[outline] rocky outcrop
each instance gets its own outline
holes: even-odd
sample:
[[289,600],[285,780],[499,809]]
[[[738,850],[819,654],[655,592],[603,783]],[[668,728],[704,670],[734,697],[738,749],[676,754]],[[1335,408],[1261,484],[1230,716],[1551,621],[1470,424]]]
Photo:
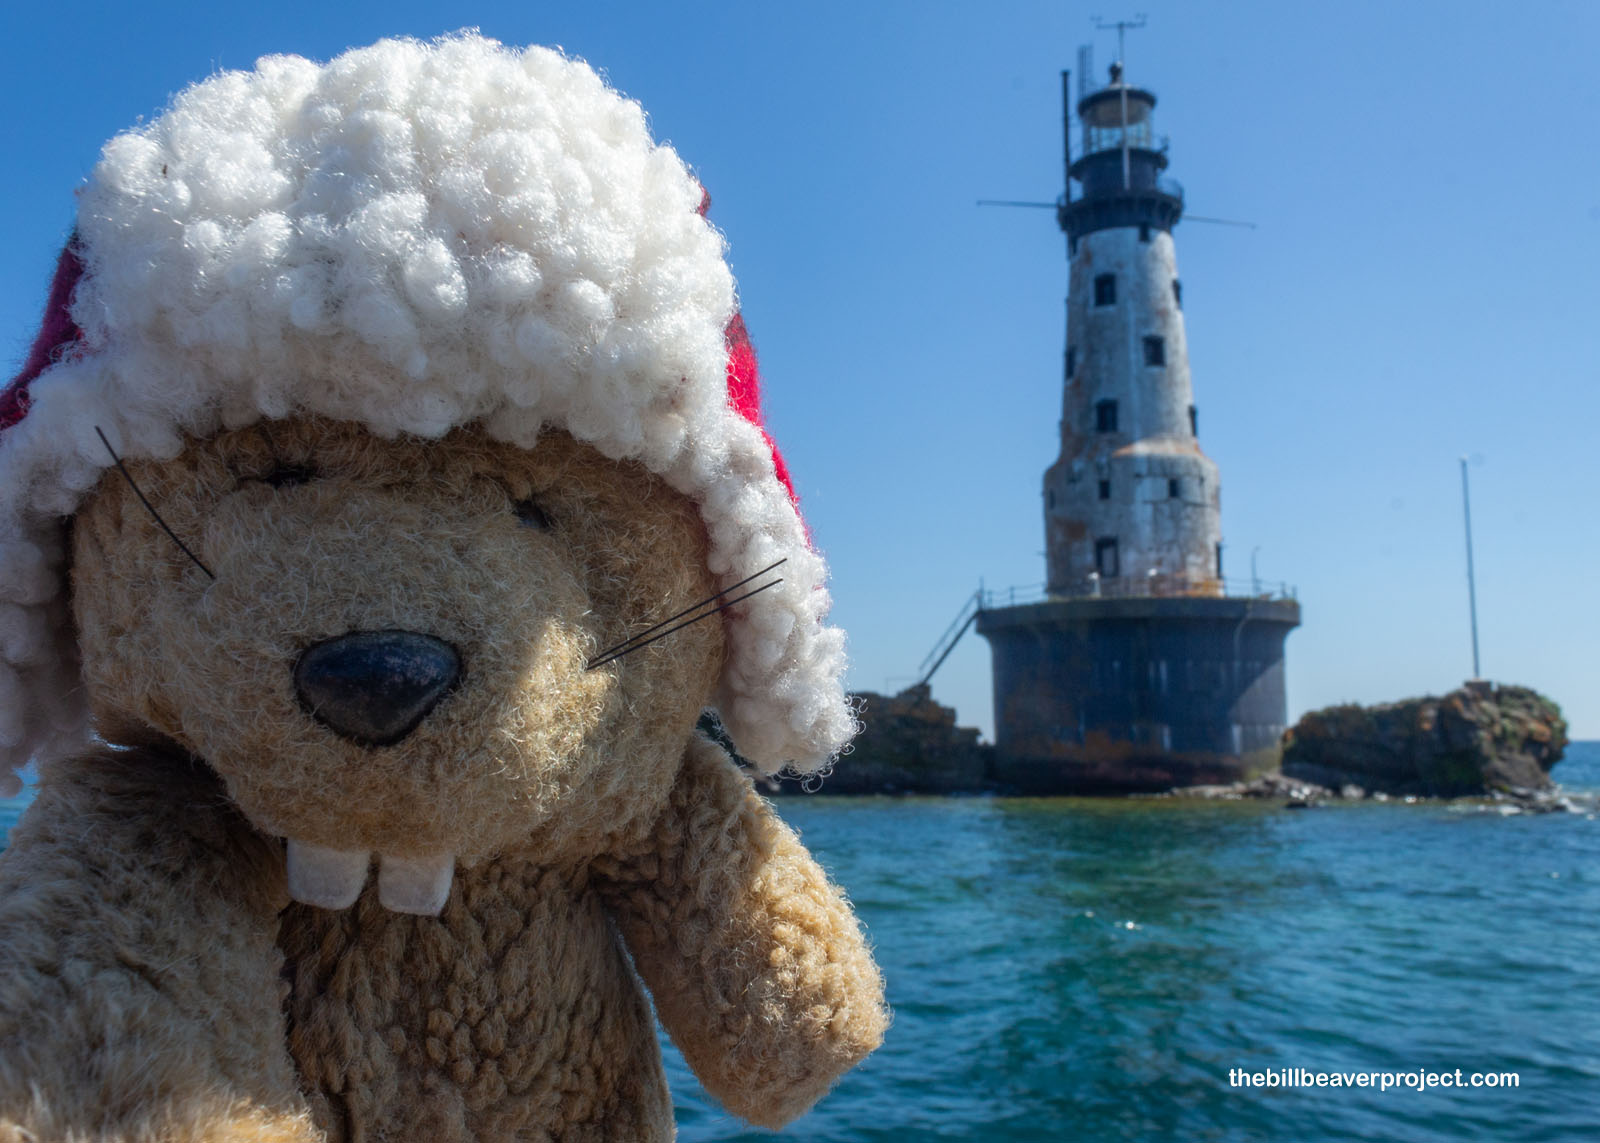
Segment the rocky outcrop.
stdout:
[[956,710],[933,701],[929,686],[919,684],[890,697],[866,691],[856,695],[863,728],[850,752],[837,760],[830,774],[802,781],[783,778],[773,792],[809,791],[825,794],[943,794],[978,793],[992,788],[993,747],[979,742],[979,730],[956,725]]
[[1430,696],[1368,707],[1351,704],[1331,707],[1305,715],[1285,736],[1282,774],[1334,790],[1349,785],[1393,795],[1455,797],[1548,788],[1550,768],[1562,758],[1567,742],[1567,725],[1557,704],[1530,689],[1475,680],[1442,697]]
[[[1228,784],[1181,787],[1154,796],[1158,798],[1221,801],[1257,800],[1278,804],[1287,810],[1306,809],[1365,801],[1413,804],[1425,800],[1416,795],[1391,795],[1381,791],[1369,791],[1351,782],[1335,790],[1273,771],[1249,780]],[[1561,812],[1593,814],[1600,810],[1600,794],[1566,791],[1555,785],[1541,789],[1519,787],[1455,801],[1452,805],[1471,807],[1471,811],[1501,815],[1554,813]]]
[[1279,801],[1290,807],[1301,808],[1333,798],[1346,797],[1357,799],[1365,796],[1367,792],[1350,784],[1341,790],[1329,789],[1315,783],[1289,777],[1277,771],[1270,771],[1250,779],[1226,784],[1208,784],[1176,787],[1156,797],[1201,800],[1256,800]]
[[[1425,697],[1371,707],[1345,704],[1306,714],[1285,736],[1283,768],[1240,782],[1173,789],[1167,796],[1207,799],[1271,799],[1296,809],[1339,801],[1492,796],[1528,810],[1570,809],[1562,791],[1552,791],[1548,774],[1567,746],[1567,726],[1557,705],[1531,689],[1474,681],[1442,697]],[[928,686],[916,686],[892,696],[860,692],[862,729],[851,752],[838,760],[830,773],[804,780],[760,780],[767,793],[880,794],[960,794],[1013,792],[996,780],[993,747],[980,741],[977,729],[957,726],[955,710],[933,701]],[[716,736],[721,728],[709,716],[701,728]]]

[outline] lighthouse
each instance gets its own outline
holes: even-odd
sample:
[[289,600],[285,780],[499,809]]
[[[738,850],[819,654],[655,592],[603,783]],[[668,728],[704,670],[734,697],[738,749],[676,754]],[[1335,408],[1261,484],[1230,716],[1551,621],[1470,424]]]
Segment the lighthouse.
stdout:
[[1007,785],[1038,792],[1141,790],[1234,780],[1277,764],[1286,717],[1283,641],[1300,620],[1299,604],[1288,589],[1231,591],[1224,578],[1220,471],[1201,449],[1199,409],[1191,376],[1173,229],[1184,215],[1183,188],[1166,176],[1168,143],[1154,133],[1155,94],[1127,82],[1119,61],[1102,88],[1081,91],[1076,107],[1081,139],[1074,155],[1067,72],[1063,76],[1067,187],[1055,210],[1068,244],[1069,282],[1058,457],[1043,474],[1046,579],[1042,598],[997,607],[998,598],[983,599],[976,626],[992,648],[998,772]]
[[1182,287],[1171,230],[1183,213],[1182,189],[1162,175],[1168,157],[1153,135],[1154,94],[1124,83],[1120,64],[1113,64],[1110,83],[1079,103],[1084,149],[1068,173],[1084,187],[1080,196],[1060,202],[1057,217],[1068,238],[1070,275],[1060,458],[1044,475],[1048,591],[1054,594],[1128,593],[1221,594],[1220,486],[1216,466],[1201,452],[1182,310]]

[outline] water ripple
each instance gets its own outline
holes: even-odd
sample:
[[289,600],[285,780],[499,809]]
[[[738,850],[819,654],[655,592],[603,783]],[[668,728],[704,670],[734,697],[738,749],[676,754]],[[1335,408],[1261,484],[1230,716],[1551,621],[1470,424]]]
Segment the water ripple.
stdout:
[[[852,896],[872,935],[898,1015],[885,1047],[783,1137],[861,1143],[957,1140],[1047,1141],[1397,1139],[1429,1143],[1463,1140],[1580,1140],[1600,1136],[1600,975],[1600,825],[1581,814],[1499,816],[1451,806],[1365,803],[1294,814],[1254,803],[1045,800],[815,800],[782,802],[782,811]],[[1228,1071],[1297,1068],[1315,1071],[1518,1071],[1521,1086],[1506,1089],[1230,1088]],[[721,1114],[668,1049],[683,1143],[767,1137]],[[1578,743],[1557,776],[1568,784],[1600,785],[1600,743]]]

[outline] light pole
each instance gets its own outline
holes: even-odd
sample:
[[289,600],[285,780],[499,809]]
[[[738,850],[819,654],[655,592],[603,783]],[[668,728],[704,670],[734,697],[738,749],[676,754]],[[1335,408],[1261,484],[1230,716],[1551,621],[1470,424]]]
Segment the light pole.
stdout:
[[1468,458],[1463,455],[1460,459],[1463,499],[1466,543],[1467,566],[1473,661],[1473,679],[1481,677],[1480,669],[1475,594],[1475,580],[1474,573],[1468,473]]

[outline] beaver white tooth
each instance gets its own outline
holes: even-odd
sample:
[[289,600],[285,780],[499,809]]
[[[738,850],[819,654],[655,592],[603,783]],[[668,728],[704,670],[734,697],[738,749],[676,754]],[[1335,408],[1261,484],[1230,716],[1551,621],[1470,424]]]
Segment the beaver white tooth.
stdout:
[[289,839],[287,847],[287,871],[289,895],[293,900],[325,909],[345,909],[352,905],[360,895],[366,881],[370,862],[370,853],[366,851],[342,851]]
[[415,858],[381,856],[378,879],[379,900],[387,908],[396,912],[429,916],[439,915],[448,899],[453,880],[454,854],[444,854]]

